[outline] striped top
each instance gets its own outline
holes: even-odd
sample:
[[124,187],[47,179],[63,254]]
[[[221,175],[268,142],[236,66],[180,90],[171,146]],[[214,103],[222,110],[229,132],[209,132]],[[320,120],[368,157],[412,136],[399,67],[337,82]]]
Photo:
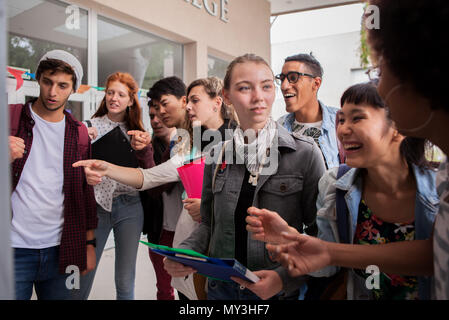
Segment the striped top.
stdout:
[[433,243],[434,257],[435,297],[437,299],[449,300],[449,164],[447,160],[440,167],[437,177],[437,191],[440,198],[440,208],[435,222]]

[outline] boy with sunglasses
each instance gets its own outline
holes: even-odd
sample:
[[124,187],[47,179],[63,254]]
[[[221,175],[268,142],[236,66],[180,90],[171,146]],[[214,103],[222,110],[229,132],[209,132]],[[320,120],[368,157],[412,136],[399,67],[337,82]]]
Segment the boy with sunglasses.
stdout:
[[298,54],[286,58],[282,69],[282,73],[276,76],[276,81],[280,85],[286,105],[286,111],[290,113],[282,117],[277,121],[291,132],[312,137],[319,146],[324,157],[327,169],[339,165],[339,150],[336,135],[336,122],[337,108],[325,106],[317,97],[317,93],[320,87],[322,80],[323,70],[319,62],[310,54]]

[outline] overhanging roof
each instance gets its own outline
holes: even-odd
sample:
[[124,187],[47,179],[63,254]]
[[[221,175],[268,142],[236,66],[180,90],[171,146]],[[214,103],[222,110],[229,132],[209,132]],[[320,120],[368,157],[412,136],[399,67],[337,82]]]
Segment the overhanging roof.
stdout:
[[360,0],[359,1],[351,0],[268,0],[271,4],[271,15],[274,16],[291,13],[310,10],[330,7],[350,4],[364,2]]

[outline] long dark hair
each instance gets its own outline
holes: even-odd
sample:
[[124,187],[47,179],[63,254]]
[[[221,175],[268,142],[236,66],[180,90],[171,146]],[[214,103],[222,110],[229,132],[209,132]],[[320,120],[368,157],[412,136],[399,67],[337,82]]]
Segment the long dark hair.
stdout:
[[[380,109],[384,109],[385,111],[387,123],[389,127],[394,127],[394,122],[391,118],[389,110],[380,96],[377,91],[376,84],[373,82],[367,82],[354,85],[348,88],[343,94],[340,100],[341,108],[346,103],[352,103],[356,105],[361,105],[365,104]],[[400,153],[409,165],[414,164],[422,168],[431,168],[431,163],[426,158],[426,151],[431,149],[432,145],[426,138],[405,137],[400,145]]]

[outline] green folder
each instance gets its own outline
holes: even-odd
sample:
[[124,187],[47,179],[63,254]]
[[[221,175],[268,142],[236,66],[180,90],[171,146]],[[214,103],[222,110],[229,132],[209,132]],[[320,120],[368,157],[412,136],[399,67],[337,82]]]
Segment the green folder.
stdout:
[[172,248],[167,246],[155,244],[147,242],[140,240],[140,242],[144,244],[153,249],[157,249],[169,251],[176,253],[193,256],[193,257],[208,258],[208,257],[193,250],[187,249]]
[[210,278],[222,281],[232,282],[231,277],[235,276],[254,283],[261,279],[258,277],[235,259],[229,259],[211,258],[192,250],[186,249],[173,248],[161,245],[140,241],[142,243],[148,246],[155,253],[168,257],[170,259],[191,267],[201,274]]

